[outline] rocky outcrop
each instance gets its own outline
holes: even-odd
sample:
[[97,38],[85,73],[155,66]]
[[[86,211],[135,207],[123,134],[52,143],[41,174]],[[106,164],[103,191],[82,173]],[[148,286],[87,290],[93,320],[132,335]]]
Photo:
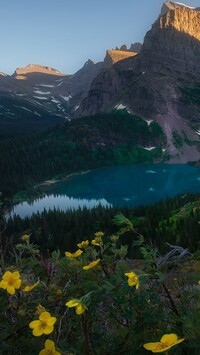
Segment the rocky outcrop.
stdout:
[[143,45],[139,42],[135,42],[134,44],[131,44],[129,51],[137,53],[140,53],[142,46]]
[[83,93],[86,94],[88,91],[90,87],[91,83],[98,74],[99,74],[102,67],[102,62],[100,62],[96,63],[89,59],[80,70],[79,70],[73,75],[64,79],[61,86],[60,86],[62,90],[65,90],[65,94],[71,95],[72,96],[79,95]]
[[25,67],[19,68],[17,68],[13,75],[16,79],[19,76],[32,73],[41,73],[46,74],[59,76],[63,76],[65,74],[63,74],[57,70],[47,66],[45,66],[38,64],[30,64]]
[[105,60],[104,58],[103,68],[106,69],[110,68],[112,65],[122,60],[135,56],[137,53],[132,52],[128,51],[120,50],[108,50],[106,53]]
[[150,31],[146,34],[140,55],[139,61],[137,62],[138,70],[162,71],[165,69],[175,70],[180,72],[193,73],[200,73],[200,10],[192,9],[182,6],[177,8],[170,10],[158,18]]

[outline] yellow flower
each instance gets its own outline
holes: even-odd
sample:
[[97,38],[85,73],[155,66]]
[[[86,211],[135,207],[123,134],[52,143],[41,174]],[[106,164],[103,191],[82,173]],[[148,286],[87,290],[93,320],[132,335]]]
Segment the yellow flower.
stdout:
[[79,301],[81,300],[73,299],[71,300],[66,303],[66,306],[70,308],[75,307],[76,313],[76,314],[80,315],[85,312],[86,309],[89,309],[84,304]]
[[132,272],[126,273],[125,272],[125,276],[129,277],[128,278],[128,285],[131,286],[136,286],[136,289],[140,288],[139,287],[139,280],[137,276],[134,272],[130,271]]
[[61,355],[61,353],[57,351],[56,351],[55,347],[55,343],[52,341],[48,339],[45,342],[45,348],[40,351],[39,355]]
[[19,249],[23,249],[24,247],[24,245],[20,243],[16,245],[16,248]]
[[82,241],[82,242],[77,244],[78,247],[80,248],[84,248],[88,246],[89,245],[89,241],[87,239],[86,241]]
[[15,294],[15,290],[20,288],[21,284],[21,281],[19,271],[12,272],[8,271],[7,270],[4,274],[0,283],[0,288],[6,289],[8,293],[12,295]]
[[96,237],[95,239],[91,241],[91,244],[97,246],[102,246],[103,243],[101,237]]
[[54,325],[57,319],[55,318],[57,317],[51,317],[51,315],[50,313],[45,311],[46,312],[42,312],[39,317],[39,320],[35,320],[31,322],[30,321],[29,327],[34,330],[32,332],[34,336],[40,336],[43,334],[49,335],[48,334],[52,333],[53,329],[54,329]]
[[185,340],[184,338],[178,339],[177,335],[172,333],[171,334],[167,334],[163,335],[160,341],[161,342],[153,342],[144,344],[143,347],[147,350],[154,352],[152,353],[157,353],[164,352],[171,348],[171,347],[180,343],[184,341]]
[[101,231],[98,232],[94,233],[95,237],[100,238],[101,238],[106,234]]
[[30,235],[24,235],[21,237],[22,241],[27,242],[30,240]]
[[83,267],[84,270],[88,270],[94,267],[99,264],[100,260],[101,259],[96,259],[98,260],[94,261]]
[[38,287],[36,286],[40,283],[39,282],[38,280],[36,283],[30,286],[25,286],[23,290],[22,291],[26,292],[30,292],[31,291],[36,287]]
[[80,256],[83,252],[82,250],[78,249],[77,251],[73,253],[67,252],[65,252],[65,256],[69,258],[76,258]]
[[46,310],[42,305],[38,305],[36,308],[36,314],[40,315],[42,312],[46,312]]

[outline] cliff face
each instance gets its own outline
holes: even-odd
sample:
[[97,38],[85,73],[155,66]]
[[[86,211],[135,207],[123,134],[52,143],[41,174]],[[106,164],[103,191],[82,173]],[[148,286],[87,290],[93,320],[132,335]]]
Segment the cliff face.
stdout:
[[[199,148],[199,136],[197,132],[200,128],[200,59],[200,13],[199,9],[192,9],[182,5],[168,9],[169,1],[164,5],[167,10],[162,13],[153,25],[151,30],[146,34],[141,51],[138,55],[118,62],[102,72],[96,77],[92,83],[88,96],[83,101],[76,113],[77,117],[81,115],[88,115],[111,110],[121,103],[122,105],[127,107],[129,111],[137,114],[148,120],[156,120],[162,127],[166,135],[168,143],[166,148],[170,155],[175,157],[170,160],[184,162],[190,160],[196,160],[200,157]],[[181,146],[176,142],[175,136],[180,136]]]
[[138,54],[135,52],[126,51],[118,50],[109,50],[106,52],[106,56],[104,60],[103,67],[108,69],[109,68],[114,64],[120,61],[128,58],[133,57]]
[[140,58],[138,62],[138,68],[145,70],[150,68],[152,70],[162,70],[165,68],[182,72],[193,73],[195,74],[200,73],[200,11],[191,9],[187,7],[179,7],[165,13],[161,16],[158,19],[154,24],[151,30],[146,34],[143,46],[140,54]]

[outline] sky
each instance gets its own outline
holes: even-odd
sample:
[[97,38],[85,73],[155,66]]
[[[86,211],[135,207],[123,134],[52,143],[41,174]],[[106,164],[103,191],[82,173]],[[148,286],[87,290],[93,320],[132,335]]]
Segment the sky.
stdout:
[[[49,66],[58,70],[66,74],[72,74],[82,67],[87,60],[90,59],[96,62],[103,60],[107,49],[111,49],[124,44],[130,45],[135,42],[143,42],[145,34],[159,15],[163,0],[46,0],[1,0],[0,9],[1,14],[0,27],[0,46],[1,50],[0,61],[0,71],[4,72],[11,75],[17,67],[23,67],[29,64],[39,64]],[[184,3],[189,6],[200,6],[200,0],[184,0]]]

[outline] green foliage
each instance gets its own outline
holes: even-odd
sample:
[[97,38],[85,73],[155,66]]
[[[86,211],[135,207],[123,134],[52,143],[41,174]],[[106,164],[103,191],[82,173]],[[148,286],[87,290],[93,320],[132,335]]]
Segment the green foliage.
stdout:
[[[158,248],[162,253],[166,253],[166,243],[181,245],[186,248],[188,248],[193,252],[199,249],[200,219],[200,214],[199,195],[184,194],[168,200],[162,201],[152,206],[141,206],[134,208],[104,208],[100,206],[89,210],[85,209],[65,212],[56,210],[46,211],[40,214],[35,214],[24,219],[14,215],[13,219],[8,219],[2,237],[3,246],[8,244],[8,251],[11,241],[19,243],[21,234],[31,234],[32,240],[44,250],[48,248],[52,251],[58,248],[64,253],[66,246],[70,249],[75,248],[77,243],[86,235],[90,240],[93,234],[98,230],[103,230],[110,234],[117,234],[119,230],[124,232],[121,242],[129,246],[128,252],[130,257],[141,257],[138,249],[132,248],[133,243],[137,243],[142,233],[144,239],[148,244]],[[111,223],[114,218],[115,224]],[[125,218],[128,218],[127,225]]]
[[[7,269],[12,272],[19,270],[22,281],[20,289],[15,289],[14,295],[10,295],[0,284],[0,318],[1,328],[0,337],[2,354],[38,354],[44,347],[45,340],[50,339],[54,341],[57,351],[64,355],[75,354],[95,354],[99,355],[130,354],[144,355],[148,353],[143,347],[144,343],[159,341],[164,334],[174,333],[187,340],[182,343],[173,347],[169,352],[176,354],[198,355],[200,343],[199,336],[200,322],[199,318],[200,300],[198,281],[200,277],[200,270],[195,270],[195,276],[192,276],[196,264],[189,259],[173,267],[165,267],[164,271],[156,267],[157,250],[152,246],[146,243],[140,234],[134,230],[134,223],[122,214],[118,214],[114,219],[115,224],[119,228],[116,233],[110,235],[99,232],[94,235],[91,243],[82,247],[84,252],[79,256],[65,256],[58,250],[51,253],[47,250],[43,254],[39,251],[39,247],[32,242],[32,236],[28,235],[21,236],[21,243],[12,246],[10,260],[5,256],[5,267],[1,271],[2,277]],[[29,326],[30,322],[38,319],[40,313],[46,310],[57,319],[52,331],[49,335],[34,336]],[[125,227],[125,232],[133,233],[137,242],[134,244],[134,248],[139,248],[144,257],[139,260],[127,259],[127,246],[121,244]],[[69,309],[66,303],[71,300],[75,300],[83,307],[78,315],[76,305]],[[28,292],[24,292],[24,286],[36,284],[34,288]],[[95,246],[93,242],[97,237],[100,242],[100,246]],[[133,283],[129,284],[129,274],[134,276]],[[89,265],[88,271],[82,268]],[[90,263],[97,260],[96,265]],[[83,239],[87,237],[84,232]],[[76,251],[77,247],[70,250]],[[39,278],[40,282],[36,283]]]

